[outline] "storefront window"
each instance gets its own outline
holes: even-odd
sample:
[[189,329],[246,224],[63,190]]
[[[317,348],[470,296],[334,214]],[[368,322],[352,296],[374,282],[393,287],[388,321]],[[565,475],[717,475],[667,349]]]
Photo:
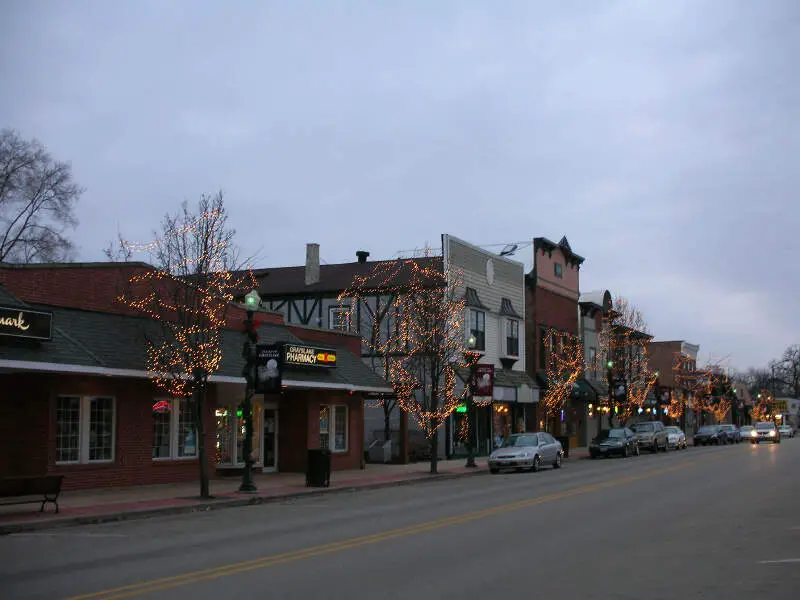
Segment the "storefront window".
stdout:
[[171,431],[171,412],[169,402],[155,402],[152,413],[153,421],[153,439],[152,458],[169,458],[171,453],[170,451]]
[[177,422],[178,457],[193,457],[197,455],[197,446],[193,415],[194,407],[194,401],[184,398],[179,400],[178,423]]
[[493,410],[493,427],[495,446],[499,445],[500,442],[512,433],[511,426],[511,416],[510,405],[507,403],[495,403]]
[[233,464],[232,450],[233,430],[233,416],[231,412],[228,408],[216,409],[216,462],[219,464]]
[[319,426],[320,432],[319,436],[320,444],[320,448],[330,448],[329,433],[329,407],[324,405],[320,407]]
[[114,457],[114,435],[115,403],[112,397],[80,397],[69,396],[58,398],[56,408],[56,462],[101,462],[112,461]]
[[348,415],[347,406],[343,405],[336,405],[330,406],[322,405],[320,408],[320,448],[327,448],[334,452],[346,452],[348,449]]

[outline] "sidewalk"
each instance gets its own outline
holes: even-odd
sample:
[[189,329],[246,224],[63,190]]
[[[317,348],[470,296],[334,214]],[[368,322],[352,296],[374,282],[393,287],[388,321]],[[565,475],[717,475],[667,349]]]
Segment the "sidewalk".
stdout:
[[403,465],[385,464],[367,464],[365,469],[336,471],[331,474],[330,488],[305,487],[305,474],[254,474],[254,480],[259,492],[252,494],[237,493],[242,477],[215,479],[211,480],[211,492],[214,498],[209,500],[199,500],[199,482],[62,492],[59,498],[60,511],[57,515],[52,504],[47,505],[44,513],[40,513],[38,504],[0,506],[0,535],[17,532],[147,517],[156,515],[175,514],[278,501],[305,496],[427,482],[488,473],[486,459],[477,459],[478,467],[474,469],[465,468],[463,459],[438,462],[438,475],[430,475],[428,462]]

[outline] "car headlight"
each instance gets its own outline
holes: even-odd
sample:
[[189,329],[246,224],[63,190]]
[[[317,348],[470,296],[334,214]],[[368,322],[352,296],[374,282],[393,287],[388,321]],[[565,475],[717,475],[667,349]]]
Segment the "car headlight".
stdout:
[[758,435],[757,431],[754,430],[750,432],[751,437],[757,437]]
[[775,436],[776,434],[777,433],[773,430],[771,430],[769,434],[771,436]]

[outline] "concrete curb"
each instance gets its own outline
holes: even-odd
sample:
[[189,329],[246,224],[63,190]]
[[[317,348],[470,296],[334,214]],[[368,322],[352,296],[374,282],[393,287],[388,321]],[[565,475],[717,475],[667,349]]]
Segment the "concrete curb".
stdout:
[[239,507],[283,502],[289,500],[301,498],[402,486],[405,485],[429,483],[489,474],[488,469],[479,469],[472,472],[458,473],[443,473],[393,481],[388,481],[332,488],[316,488],[311,491],[295,492],[273,496],[247,496],[236,498],[215,500],[189,505],[148,508],[124,512],[59,518],[42,521],[14,522],[0,525],[0,535],[55,529],[84,525],[143,519],[155,516],[165,516]]

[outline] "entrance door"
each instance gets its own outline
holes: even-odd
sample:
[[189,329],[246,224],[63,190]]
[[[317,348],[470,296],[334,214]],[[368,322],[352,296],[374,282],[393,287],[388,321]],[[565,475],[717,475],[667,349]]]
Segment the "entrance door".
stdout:
[[264,417],[263,446],[264,444],[263,459],[263,472],[273,472],[277,471],[278,459],[277,453],[278,449],[278,410],[274,408],[265,408],[263,413]]

